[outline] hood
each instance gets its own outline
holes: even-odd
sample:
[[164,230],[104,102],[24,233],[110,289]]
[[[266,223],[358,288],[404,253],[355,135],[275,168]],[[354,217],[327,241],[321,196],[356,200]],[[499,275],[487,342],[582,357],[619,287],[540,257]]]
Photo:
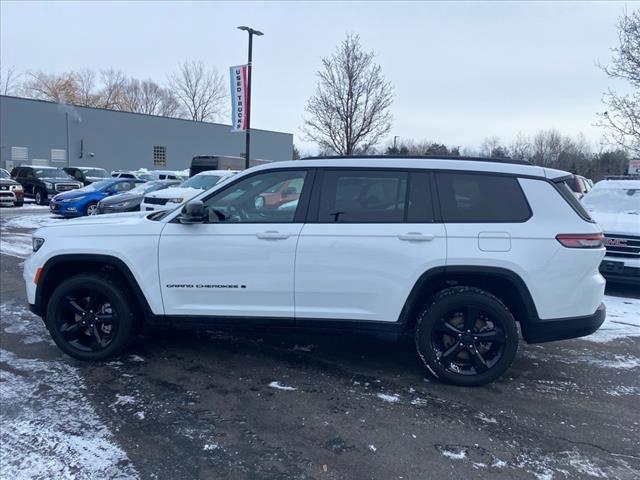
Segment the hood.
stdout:
[[616,234],[636,236],[640,236],[640,215],[638,214],[623,212],[605,212],[587,209],[592,218],[597,222],[605,234]]
[[1,180],[0,178],[0,185],[17,185],[20,183],[16,181],[15,180],[6,178],[2,178]]
[[95,193],[100,193],[95,191],[88,191],[77,189],[71,190],[66,192],[60,193],[54,196],[53,199],[57,201],[63,200],[83,197],[87,195]]
[[141,201],[144,195],[140,194],[122,193],[123,194],[112,195],[114,196],[107,197],[100,201],[101,204],[106,205],[112,205],[121,203],[127,201],[131,201],[136,200]]
[[205,190],[201,189],[190,188],[172,187],[174,188],[168,188],[153,192],[150,193],[144,196],[146,197],[161,198],[165,199],[176,198],[183,198],[183,200],[187,200],[203,192]]

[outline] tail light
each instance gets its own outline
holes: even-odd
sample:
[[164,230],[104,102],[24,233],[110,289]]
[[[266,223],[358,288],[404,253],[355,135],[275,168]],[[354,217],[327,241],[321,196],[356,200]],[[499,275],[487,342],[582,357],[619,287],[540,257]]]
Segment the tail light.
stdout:
[[558,234],[556,238],[564,247],[571,248],[599,248],[603,247],[603,241],[604,237],[602,233],[595,234]]

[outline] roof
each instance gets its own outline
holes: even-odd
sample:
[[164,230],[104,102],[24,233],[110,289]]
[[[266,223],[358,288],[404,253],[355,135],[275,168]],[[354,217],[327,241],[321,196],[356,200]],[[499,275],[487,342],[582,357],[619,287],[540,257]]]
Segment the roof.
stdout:
[[600,181],[595,184],[593,188],[604,189],[640,189],[640,178],[637,177],[633,179],[615,180],[604,179]]
[[570,173],[557,170],[549,169],[529,164],[495,161],[470,157],[418,157],[367,156],[361,157],[326,157],[308,158],[304,160],[281,161],[253,167],[252,170],[305,167],[330,167],[335,166],[360,168],[364,167],[375,168],[406,168],[448,170],[457,170],[502,173],[547,178],[557,178],[568,175]]

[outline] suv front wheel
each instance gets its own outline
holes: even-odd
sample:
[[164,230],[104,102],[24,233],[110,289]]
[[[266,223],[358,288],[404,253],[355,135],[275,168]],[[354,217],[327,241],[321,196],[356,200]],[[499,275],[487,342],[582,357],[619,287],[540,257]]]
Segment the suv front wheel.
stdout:
[[37,189],[35,195],[35,203],[38,205],[46,205],[47,203],[47,192],[42,189]]
[[418,317],[415,338],[417,348],[421,358],[430,372],[443,381],[460,386],[474,386],[486,384],[501,376],[510,366],[516,354],[518,343],[518,333],[514,318],[503,302],[490,293],[474,287],[451,287],[438,293],[431,304]]
[[109,277],[96,274],[79,274],[64,281],[53,292],[48,302],[47,308],[46,325],[53,339],[60,349],[72,357],[82,360],[103,360],[118,354],[128,346],[135,336],[135,320],[132,300],[128,294],[126,289]]

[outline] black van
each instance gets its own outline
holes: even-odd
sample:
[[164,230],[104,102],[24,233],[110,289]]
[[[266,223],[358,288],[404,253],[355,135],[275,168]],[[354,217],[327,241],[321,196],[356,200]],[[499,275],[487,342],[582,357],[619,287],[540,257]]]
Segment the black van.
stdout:
[[[190,177],[191,177],[203,171],[214,170],[245,170],[245,158],[243,157],[204,155],[193,156],[190,169]],[[250,162],[251,166],[262,165],[260,164],[270,163],[264,160],[252,159]]]

